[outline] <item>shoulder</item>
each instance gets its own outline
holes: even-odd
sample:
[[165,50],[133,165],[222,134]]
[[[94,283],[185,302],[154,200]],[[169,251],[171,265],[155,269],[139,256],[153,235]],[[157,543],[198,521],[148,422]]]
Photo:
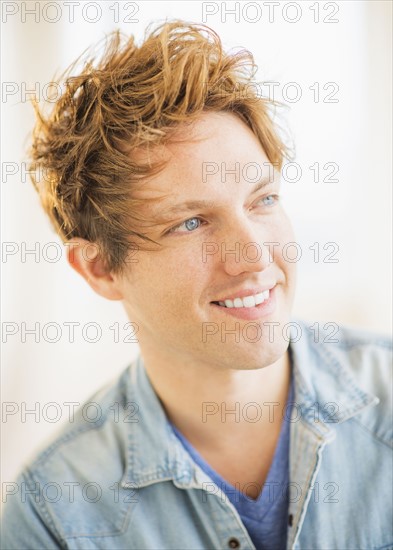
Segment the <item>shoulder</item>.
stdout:
[[392,445],[392,434],[391,417],[393,413],[392,394],[392,339],[387,335],[372,331],[330,322],[322,323],[308,323],[304,321],[298,321],[301,327],[304,340],[302,347],[314,369],[310,375],[314,386],[320,389],[321,393],[331,396],[329,401],[337,401],[335,397],[350,410],[351,402],[371,401],[374,396],[378,401],[375,406],[367,407],[359,414],[353,417],[376,437],[388,444]]
[[[103,461],[110,458],[114,461],[113,449],[115,448],[120,455],[126,444],[124,428],[124,423],[127,413],[127,409],[130,405],[128,397],[128,385],[130,381],[130,371],[128,367],[115,381],[94,394],[74,412],[70,412],[67,423],[53,440],[36,457],[29,466],[29,470],[36,472],[51,472],[54,476],[57,472],[52,470],[52,464],[57,471],[59,463],[63,463],[65,469],[67,464],[75,464],[79,461],[85,463],[87,457],[94,456],[96,461],[100,456]],[[83,463],[78,466],[78,470],[81,474],[84,468]],[[91,471],[91,463],[87,463],[86,467]],[[111,445],[116,441],[116,446]]]
[[304,347],[308,347],[308,353],[317,354],[324,358],[329,359],[329,363],[338,364],[352,373],[359,381],[364,380],[368,387],[373,386],[379,387],[381,380],[391,376],[392,354],[392,338],[385,334],[331,322],[319,322],[309,323],[304,320],[296,320],[298,337],[304,339]]
[[308,337],[319,353],[346,369],[366,391],[375,392],[380,392],[387,388],[386,386],[392,375],[392,340],[389,336],[375,332],[344,325],[329,323],[321,323],[319,338],[315,343],[314,331],[307,327]]
[[[112,513],[110,518],[103,513],[108,504],[117,500],[124,471],[125,457],[128,451],[127,438],[127,427],[135,418],[136,404],[130,403],[128,388],[131,383],[130,368],[127,368],[115,382],[91,396],[68,420],[67,424],[21,473],[9,492],[4,508],[5,521],[2,535],[8,542],[7,548],[29,548],[29,537],[35,537],[43,543],[34,547],[55,548],[54,540],[61,547],[64,540],[75,532],[82,532],[87,528],[86,517],[100,517],[100,528],[105,532],[116,531],[116,508],[111,507]],[[17,529],[12,528],[16,521],[19,525]]]

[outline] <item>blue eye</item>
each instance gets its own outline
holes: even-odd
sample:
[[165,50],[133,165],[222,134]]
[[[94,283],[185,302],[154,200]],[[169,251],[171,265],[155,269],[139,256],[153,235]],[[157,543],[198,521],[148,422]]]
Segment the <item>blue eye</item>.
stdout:
[[272,206],[277,202],[279,198],[278,195],[269,195],[261,199],[264,203],[265,206]]
[[192,232],[200,226],[201,222],[200,218],[196,217],[194,217],[185,221],[181,224],[171,229],[170,232],[175,232],[180,229],[184,226],[186,228],[186,232]]
[[[198,217],[193,217],[186,220],[177,226],[174,227],[167,231],[166,234],[177,233],[189,233],[193,232],[201,226],[204,220]],[[273,207],[278,203],[279,199],[279,195],[275,194],[271,194],[264,197],[259,200],[258,204],[263,203],[263,206],[269,207]]]

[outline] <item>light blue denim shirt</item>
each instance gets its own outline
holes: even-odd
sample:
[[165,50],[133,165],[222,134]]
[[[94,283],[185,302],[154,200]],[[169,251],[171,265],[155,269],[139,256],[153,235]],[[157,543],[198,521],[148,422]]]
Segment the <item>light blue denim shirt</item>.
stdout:
[[[3,550],[64,548],[79,549],[214,549],[237,548],[248,550],[255,548],[235,508],[223,493],[195,463],[172,431],[162,406],[152,387],[140,356],[122,375],[114,385],[103,390],[89,400],[95,403],[87,416],[80,411],[54,442],[42,452],[9,489],[2,522],[2,546]],[[290,345],[294,377],[295,405],[292,411],[290,434],[290,500],[287,533],[287,549],[393,549],[392,516],[392,416],[391,343],[386,337],[341,327],[333,343],[329,327],[318,335],[297,320],[302,332],[294,331]],[[100,412],[96,421],[91,421],[93,410]]]

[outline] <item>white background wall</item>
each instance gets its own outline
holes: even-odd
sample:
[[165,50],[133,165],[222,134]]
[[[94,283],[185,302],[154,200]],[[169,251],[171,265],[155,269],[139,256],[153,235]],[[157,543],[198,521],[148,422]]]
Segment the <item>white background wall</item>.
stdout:
[[[316,2],[298,1],[302,13],[297,23],[285,21],[295,17],[295,8],[282,1],[270,23],[267,3],[259,2],[262,16],[256,23],[256,2],[242,2],[239,20],[223,10],[224,3],[204,3],[205,8],[219,10],[204,21],[218,32],[226,47],[244,46],[253,52],[259,66],[258,81],[280,81],[277,99],[282,100],[283,84],[296,81],[302,89],[302,99],[292,104],[288,120],[297,145],[297,159],[304,175],[298,183],[283,182],[287,210],[292,217],[304,257],[298,262],[299,284],[294,313],[313,322],[321,320],[345,323],[384,332],[390,332],[391,228],[390,215],[391,193],[391,1],[346,1],[319,2],[320,22],[314,22],[315,12],[309,8]],[[74,22],[70,21],[69,10],[63,2],[40,2],[35,15],[24,11],[35,8],[35,2],[2,2],[3,25],[2,52],[3,63],[2,140],[3,335],[2,390],[3,407],[16,413],[2,417],[2,480],[11,481],[25,462],[69,416],[64,402],[84,402],[90,394],[117,375],[137,354],[137,345],[121,343],[127,332],[121,329],[127,319],[121,305],[99,298],[67,265],[63,253],[57,262],[46,261],[56,253],[56,248],[45,248],[46,243],[60,243],[40,208],[37,197],[21,164],[25,158],[33,122],[32,108],[24,91],[35,86],[42,97],[46,94],[45,86],[86,48],[116,27],[142,38],[147,22],[176,17],[203,23],[203,2],[140,2],[134,17],[138,22],[123,22],[133,3],[119,2],[80,2],[75,5]],[[333,242],[339,244],[338,263],[314,262],[310,244]],[[320,162],[322,178],[328,174],[321,169],[326,162],[334,162],[339,166],[338,183],[314,182],[309,166]],[[314,102],[310,85],[319,82],[322,100],[331,89],[323,90],[324,83],[334,82],[339,86],[338,103]],[[102,335],[98,342],[90,343],[83,339],[82,329],[89,321],[101,325]],[[56,323],[63,329],[59,341],[51,344],[55,332],[42,333],[45,323]],[[64,409],[58,422],[49,422],[56,410],[44,406],[55,401]],[[31,334],[22,337],[22,322],[28,329],[39,323],[38,343]],[[78,322],[73,343],[69,341],[66,322]],[[16,335],[4,335],[4,323],[15,323]],[[112,326],[117,321],[120,327],[120,342],[115,344]],[[40,407],[40,415],[25,415],[23,411]],[[335,23],[323,22],[336,7]],[[15,255],[4,255],[4,246],[14,247]],[[37,254],[24,255],[23,248],[32,249],[36,246]],[[116,9],[119,13],[120,23],[115,22]],[[234,8],[234,2],[226,2],[227,8]],[[87,338],[95,337],[92,329]]]

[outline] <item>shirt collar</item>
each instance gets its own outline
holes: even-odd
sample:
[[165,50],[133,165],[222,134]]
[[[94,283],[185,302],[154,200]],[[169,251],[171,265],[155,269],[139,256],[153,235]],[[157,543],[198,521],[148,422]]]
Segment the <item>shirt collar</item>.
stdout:
[[[315,333],[303,322],[295,321],[296,329],[291,331],[290,350],[293,368],[295,389],[295,402],[300,404],[304,408],[305,420],[315,424],[314,415],[316,401],[319,405],[320,418],[329,426],[333,426],[347,420],[367,407],[379,403],[379,398],[360,387],[356,380],[348,351],[345,346],[340,344],[339,335],[335,338],[325,334],[318,336],[319,342],[314,341]],[[307,411],[311,411],[312,419],[307,415]],[[299,326],[301,335],[299,339]]]
[[[130,368],[125,371],[122,382],[125,386],[126,406],[132,403],[136,408],[136,417],[133,422],[125,422],[127,441],[125,461],[126,469],[121,483],[123,487],[139,488],[161,481],[173,480],[174,484],[180,488],[200,487],[202,482],[210,480],[194,462],[174,433],[161,403],[151,384],[144,366],[142,357],[139,355]],[[326,440],[334,438],[334,425],[345,421],[369,406],[375,405],[380,401],[377,397],[367,392],[358,385],[351,371],[348,358],[341,348],[333,343],[314,343],[313,333],[303,322],[295,321],[302,333],[300,339],[298,328],[291,330],[289,349],[293,369],[294,399],[296,406],[295,414],[301,414],[302,419],[313,431]],[[320,421],[315,422],[316,406]]]
[[128,403],[136,404],[136,422],[128,423],[128,441],[125,460],[127,467],[121,483],[123,487],[132,487],[137,488],[158,482],[172,480],[180,487],[189,487],[194,481],[194,465],[192,460],[186,452],[174,433],[161,403],[151,384],[144,365],[142,357],[139,355],[132,365],[124,374],[123,382],[126,386],[126,399]]

